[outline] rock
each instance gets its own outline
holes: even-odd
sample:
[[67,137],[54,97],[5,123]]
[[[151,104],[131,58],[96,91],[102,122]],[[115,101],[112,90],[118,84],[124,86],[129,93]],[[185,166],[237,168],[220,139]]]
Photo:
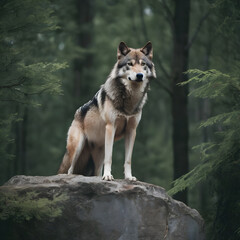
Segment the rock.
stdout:
[[93,240],[149,240],[204,240],[203,220],[197,211],[188,207],[181,202],[174,200],[168,196],[163,188],[153,185],[141,182],[132,182],[124,180],[117,180],[110,182],[104,181],[97,177],[86,177],[79,175],[58,175],[46,177],[16,176],[12,178],[4,185],[0,187],[0,233],[1,239],[21,240],[42,239],[46,240],[50,239]]

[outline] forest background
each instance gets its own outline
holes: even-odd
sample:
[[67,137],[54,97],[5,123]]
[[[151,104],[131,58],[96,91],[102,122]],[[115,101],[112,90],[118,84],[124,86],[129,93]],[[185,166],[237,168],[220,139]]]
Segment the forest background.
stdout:
[[[77,108],[93,97],[107,77],[116,61],[117,47],[122,40],[134,48],[141,48],[148,40],[152,42],[154,50],[154,61],[157,72],[157,79],[151,81],[151,89],[137,133],[133,156],[133,173],[141,181],[160,185],[176,198],[197,209],[205,219],[208,239],[240,239],[240,189],[240,162],[239,158],[240,148],[240,107],[240,68],[240,2],[236,0],[210,0],[206,1],[188,0],[101,0],[71,0],[67,1],[39,0],[1,0],[0,5],[0,185],[15,175],[52,175],[56,174],[65,151],[67,131]],[[120,141],[114,145],[113,164],[113,174],[115,178],[123,178],[124,142]]]

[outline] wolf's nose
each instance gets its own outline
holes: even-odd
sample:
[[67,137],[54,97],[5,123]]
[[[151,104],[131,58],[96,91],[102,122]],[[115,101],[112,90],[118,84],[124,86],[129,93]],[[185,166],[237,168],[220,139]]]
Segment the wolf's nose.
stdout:
[[137,73],[136,76],[138,81],[141,81],[143,78],[143,74],[141,73]]

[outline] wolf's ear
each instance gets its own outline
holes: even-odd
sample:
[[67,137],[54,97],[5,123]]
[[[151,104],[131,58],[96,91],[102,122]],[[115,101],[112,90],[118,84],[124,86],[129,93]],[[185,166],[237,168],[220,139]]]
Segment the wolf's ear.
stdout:
[[120,42],[118,49],[117,56],[119,60],[122,56],[125,56],[131,51],[128,47],[124,42]]
[[142,52],[150,59],[152,59],[153,55],[153,51],[152,44],[150,41],[148,42],[147,43],[143,48],[140,49],[141,53]]

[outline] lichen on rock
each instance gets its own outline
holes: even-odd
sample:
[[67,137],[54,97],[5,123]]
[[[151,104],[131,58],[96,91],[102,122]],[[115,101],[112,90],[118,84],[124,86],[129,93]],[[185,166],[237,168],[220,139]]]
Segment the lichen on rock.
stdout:
[[53,221],[54,218],[61,216],[62,212],[62,206],[59,205],[59,203],[65,201],[68,197],[64,194],[53,194],[50,198],[42,196],[42,193],[34,190],[23,193],[17,189],[7,189],[7,191],[0,191],[0,220],[10,220],[15,221],[19,223],[24,221],[28,221],[32,219]]

